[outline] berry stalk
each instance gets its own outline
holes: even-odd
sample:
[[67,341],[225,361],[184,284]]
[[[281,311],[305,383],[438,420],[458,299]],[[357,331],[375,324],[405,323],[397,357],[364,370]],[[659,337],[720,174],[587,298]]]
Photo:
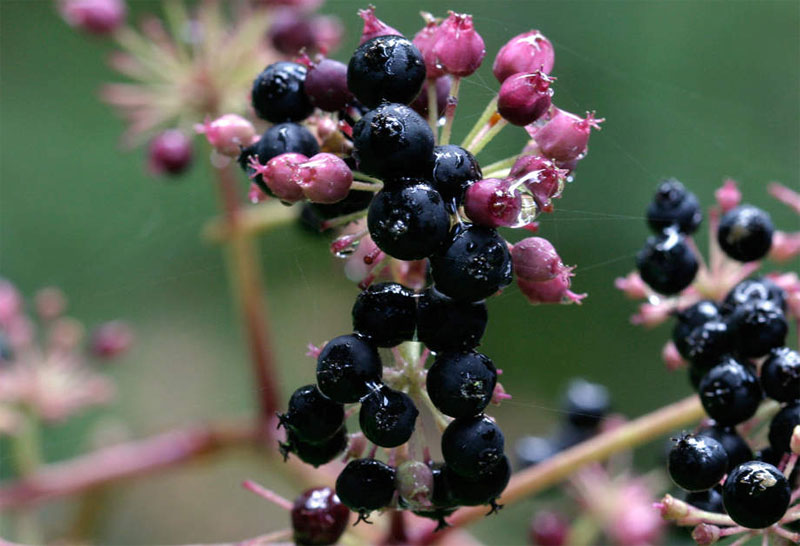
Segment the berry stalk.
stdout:
[[439,145],[449,145],[455,113],[458,102],[458,96],[460,87],[461,77],[455,76],[452,83],[450,93],[447,99],[447,103],[445,113],[445,124],[442,130],[441,137],[439,140]]
[[466,148],[475,138],[497,111],[497,103],[498,99],[496,94],[489,102],[480,116],[460,145],[462,148]]

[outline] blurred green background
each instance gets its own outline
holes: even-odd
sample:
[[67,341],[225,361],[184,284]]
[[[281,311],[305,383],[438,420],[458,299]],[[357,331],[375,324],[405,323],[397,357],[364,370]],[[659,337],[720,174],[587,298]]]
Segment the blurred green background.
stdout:
[[[521,434],[545,434],[559,418],[559,395],[568,378],[580,375],[609,386],[615,409],[632,417],[689,394],[685,375],[666,373],[658,355],[669,327],[646,331],[628,324],[635,306],[612,287],[615,277],[628,273],[647,233],[642,213],[660,177],[677,176],[707,205],[725,176],[738,180],[748,202],[767,208],[780,229],[798,229],[798,218],[766,195],[766,183],[776,180],[796,189],[800,186],[800,6],[797,1],[707,2],[579,1],[376,1],[379,17],[411,36],[421,27],[420,9],[443,15],[447,9],[471,12],[489,52],[481,70],[464,83],[455,128],[457,142],[499,87],[490,72],[493,55],[508,38],[535,27],[542,30],[556,45],[555,104],[572,111],[594,110],[608,120],[590,142],[591,151],[554,213],[541,219],[541,234],[553,241],[566,263],[578,265],[573,290],[590,293],[583,306],[530,307],[513,286],[489,302],[491,321],[481,349],[505,370],[502,382],[515,398],[494,411],[507,435],[509,448]],[[146,176],[142,151],[122,152],[117,142],[123,126],[97,98],[99,83],[120,80],[104,63],[109,44],[75,33],[60,20],[51,1],[0,1],[0,275],[11,279],[28,295],[41,286],[59,285],[70,298],[70,313],[91,325],[113,318],[130,320],[138,333],[134,351],[110,370],[121,388],[117,402],[107,411],[94,412],[46,432],[46,456],[53,461],[84,451],[98,423],[138,438],[180,424],[245,413],[253,407],[249,363],[231,301],[220,249],[202,242],[198,234],[205,220],[217,212],[209,171],[202,156],[189,176],[175,182]],[[109,497],[95,537],[99,544],[127,544],[207,542],[239,539],[286,527],[286,516],[239,487],[242,478],[257,479],[291,498],[297,488],[268,472],[261,460],[235,455],[118,487]],[[260,240],[284,394],[313,379],[313,362],[303,355],[308,341],[317,343],[348,331],[350,307],[357,292],[327,252],[327,239],[288,226]],[[522,543],[533,504],[525,502],[472,527],[488,543]],[[354,13],[364,2],[328,1],[320,11],[341,16],[348,32],[336,57],[344,61],[357,43],[361,22]],[[484,165],[519,150],[525,137],[519,129],[506,129],[479,158]],[[57,533],[76,508],[69,500],[48,504],[43,514],[51,533]],[[132,17],[158,9],[157,2],[132,2]]]

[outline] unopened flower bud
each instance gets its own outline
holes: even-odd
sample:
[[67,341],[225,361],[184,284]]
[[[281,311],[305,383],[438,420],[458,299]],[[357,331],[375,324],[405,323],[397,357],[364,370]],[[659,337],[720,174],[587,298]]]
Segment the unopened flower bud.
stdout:
[[727,179],[721,187],[715,191],[714,195],[723,213],[727,212],[735,208],[741,203],[742,195],[735,181],[731,179]]
[[431,468],[422,462],[410,460],[404,462],[397,467],[395,482],[397,491],[412,510],[422,510],[431,509],[434,483]]
[[552,244],[546,239],[539,237],[530,237],[517,242],[512,248],[512,261],[515,274],[520,278],[529,281],[545,281],[553,279],[565,272],[569,272],[570,268],[565,266]]
[[113,321],[102,324],[91,333],[89,349],[92,355],[101,359],[109,359],[117,357],[126,352],[133,342],[134,337],[132,330],[129,325],[121,321]]
[[637,271],[633,271],[625,277],[618,277],[615,281],[615,287],[619,290],[623,291],[628,298],[635,299],[642,299],[647,297],[649,293],[649,290]]
[[518,181],[522,181],[533,196],[539,209],[545,212],[553,212],[552,198],[560,197],[564,187],[567,171],[558,167],[553,161],[543,156],[531,155],[524,155],[519,157],[510,170],[509,178]]
[[433,54],[437,67],[441,67],[445,72],[454,76],[463,77],[471,75],[479,68],[486,53],[485,45],[481,36],[475,31],[471,15],[465,14],[458,14],[450,11],[448,17],[442,22],[435,36],[433,46]]
[[516,74],[506,79],[499,89],[497,111],[503,118],[514,125],[525,126],[537,120],[550,108],[553,92],[550,86],[552,79],[540,71],[532,73],[522,73]]
[[438,78],[444,75],[444,71],[436,64],[433,49],[439,27],[439,25],[435,18],[429,13],[423,11],[422,15],[427,24],[419,31],[415,35],[412,42],[420,51],[426,66],[426,78],[430,80]]
[[350,190],[353,180],[352,172],[343,159],[333,154],[327,153],[321,153],[314,156],[307,161],[298,165],[296,180],[306,198],[315,203],[330,204],[340,201],[346,197]]
[[571,283],[570,279],[573,275],[570,270],[559,275],[552,280],[539,282],[533,281],[528,281],[520,278],[516,279],[521,291],[531,304],[553,303],[560,304],[568,304],[575,303],[580,304],[587,294],[577,294],[569,290]]
[[687,367],[688,363],[683,359],[673,341],[669,340],[664,346],[661,353],[662,360],[669,371],[673,371]]
[[546,74],[551,72],[554,62],[554,52],[552,44],[537,30],[532,30],[514,37],[499,50],[493,65],[493,73],[501,84],[510,76],[517,73],[530,73],[540,70]]
[[67,0],[61,3],[61,12],[63,17],[68,24],[92,34],[103,35],[111,33],[124,23],[127,10],[125,2],[121,0]]
[[522,208],[522,199],[518,192],[512,191],[510,181],[498,179],[484,179],[470,185],[465,194],[464,203],[465,213],[474,223],[490,227],[512,226],[516,224]]
[[552,117],[544,126],[535,133],[534,137],[541,150],[548,158],[560,161],[569,161],[580,158],[585,154],[590,134],[592,128],[600,129],[599,125],[604,119],[595,119],[594,113],[587,113],[586,118],[581,118],[564,110],[556,109],[556,113]]
[[258,164],[257,156],[252,156],[250,165],[253,170],[251,178],[261,175],[264,182],[271,191],[282,201],[292,203],[302,200],[304,197],[302,189],[298,184],[296,174],[298,165],[308,160],[306,156],[296,153],[284,153],[269,160],[266,165]]
[[362,34],[359,44],[359,46],[376,37],[380,36],[393,35],[402,36],[402,33],[386,24],[375,16],[375,6],[371,5],[366,9],[360,9],[357,14],[363,19],[364,23]]
[[181,131],[173,129],[162,132],[150,142],[148,160],[148,166],[150,171],[155,174],[162,174],[177,175],[182,173],[190,166],[192,159],[192,147],[191,140]]
[[199,133],[204,135],[214,149],[221,154],[232,157],[236,157],[241,153],[241,149],[248,146],[256,134],[253,124],[248,120],[236,114],[226,114],[212,121],[208,119],[201,125],[196,125],[195,130]]
[[354,97],[347,87],[347,66],[341,62],[330,59],[325,59],[312,65],[306,76],[304,87],[305,93],[316,107],[329,112],[336,112],[344,108]]

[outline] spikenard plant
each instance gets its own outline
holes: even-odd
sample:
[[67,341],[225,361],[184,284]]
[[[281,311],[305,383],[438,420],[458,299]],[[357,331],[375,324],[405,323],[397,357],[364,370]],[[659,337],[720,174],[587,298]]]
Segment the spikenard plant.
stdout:
[[[500,88],[459,145],[450,144],[460,86],[483,62],[487,50],[469,15],[450,11],[443,19],[424,13],[423,27],[411,40],[377,18],[373,6],[358,12],[364,21],[362,39],[347,65],[325,56],[337,43],[342,29],[334,19],[314,15],[315,1],[202,2],[192,11],[177,2],[165,2],[165,21],[146,17],[139,31],[125,25],[125,4],[119,0],[65,0],[59,4],[66,21],[83,31],[110,36],[120,48],[111,64],[131,81],[107,86],[102,94],[130,124],[123,141],[134,146],[148,141],[149,170],[156,175],[179,176],[199,157],[207,157],[218,188],[222,218],[210,221],[203,235],[227,246],[231,275],[252,360],[258,409],[255,421],[205,424],[119,445],[59,463],[41,465],[36,443],[38,423],[48,415],[26,397],[0,397],[0,428],[14,441],[18,479],[0,485],[0,507],[19,513],[18,542],[41,543],[34,506],[47,499],[78,494],[238,445],[260,450],[273,465],[288,464],[306,490],[293,503],[250,480],[245,488],[291,511],[291,527],[241,542],[262,545],[292,539],[298,544],[470,542],[460,527],[501,507],[569,478],[586,511],[607,527],[605,537],[620,544],[659,540],[660,525],[652,524],[651,490],[640,480],[622,481],[597,463],[700,419],[705,411],[726,427],[764,414],[758,378],[743,358],[759,358],[774,350],[763,390],[786,405],[772,422],[776,438],[770,460],[732,468],[725,436],[681,435],[669,470],[678,486],[697,476],[710,489],[731,469],[722,494],[729,517],[713,513],[713,507],[665,498],[658,508],[681,524],[704,524],[693,533],[700,542],[755,529],[796,541],[799,537],[782,526],[799,518],[790,482],[799,440],[791,440],[797,419],[796,356],[777,334],[751,352],[741,339],[762,338],[760,316],[776,329],[786,313],[797,313],[797,281],[764,288],[764,299],[749,289],[731,312],[738,334],[712,346],[726,362],[703,359],[709,375],[700,380],[701,403],[695,395],[632,421],[606,420],[593,390],[581,386],[569,395],[568,419],[581,433],[513,475],[500,426],[484,411],[510,397],[497,379],[501,372],[488,356],[476,351],[489,318],[484,301],[515,281],[531,304],[578,304],[587,296],[570,291],[573,273],[547,239],[529,236],[511,246],[496,229],[519,228],[535,232],[575,174],[591,133],[602,121],[589,112],[582,118],[555,106],[554,45],[536,29],[511,38],[496,54],[492,68]],[[300,218],[333,237],[330,251],[343,260],[343,273],[363,290],[352,307],[353,331],[308,348],[316,363],[316,383],[298,388],[286,405],[281,402],[254,242],[259,233]],[[650,220],[659,234],[638,257],[641,274],[619,282],[628,293],[645,296],[665,317],[674,311],[692,327],[675,342],[699,347],[709,327],[684,308],[700,298],[662,296],[684,290],[701,268],[688,235],[697,227],[697,204],[679,183],[670,182],[657,194]],[[773,234],[764,215],[739,208],[725,214],[720,225],[720,245],[736,259],[760,259],[769,249],[797,254],[797,235]],[[479,153],[507,124],[526,129],[520,153],[481,167]],[[532,538],[540,544],[572,544],[581,530],[554,517],[547,534],[535,522]],[[745,276],[712,260],[708,280],[718,298]],[[115,353],[127,343],[124,328],[106,329],[95,351]],[[33,367],[16,353],[3,353],[0,377]],[[3,427],[3,415],[24,416],[24,428]],[[611,512],[607,507],[610,493],[629,510]],[[360,432],[348,432],[346,418],[357,413]],[[57,394],[44,384],[37,396],[52,402]],[[766,513],[752,520],[754,493]],[[740,383],[723,386],[735,365]],[[105,401],[93,388],[85,403]],[[15,332],[2,317],[0,324],[6,336]],[[800,200],[781,188],[784,201]],[[367,519],[377,510],[389,517]]]

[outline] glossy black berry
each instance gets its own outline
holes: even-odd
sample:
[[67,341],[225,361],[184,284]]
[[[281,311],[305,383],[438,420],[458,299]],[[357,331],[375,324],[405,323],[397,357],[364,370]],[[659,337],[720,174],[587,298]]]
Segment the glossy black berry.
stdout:
[[354,98],[347,86],[347,66],[340,62],[332,59],[323,59],[311,67],[305,79],[304,90],[313,105],[327,112],[335,112],[344,108]]
[[732,259],[742,262],[748,262],[758,260],[766,256],[771,247],[774,228],[769,214],[762,210],[750,205],[742,205],[729,211],[721,218],[717,234],[717,239],[722,250]]
[[433,133],[426,121],[409,107],[401,104],[387,103],[367,112],[353,127],[354,156],[360,171],[382,178],[396,178],[415,175],[430,176],[431,161],[434,145]]
[[486,474],[503,458],[504,442],[504,435],[498,426],[490,419],[484,415],[458,418],[451,422],[444,431],[441,441],[442,453],[446,464],[450,467],[452,471],[464,477],[473,479]]
[[292,525],[294,541],[297,545],[308,546],[323,546],[336,544],[346,528],[350,515],[350,511],[338,498],[331,487],[317,487],[306,491],[296,498],[290,513]]
[[719,364],[713,367],[702,379],[699,386],[699,393],[702,404],[708,415],[718,423],[722,425],[736,425],[748,419],[754,415],[762,399],[762,394],[758,379],[752,371],[732,358],[727,357]]
[[668,472],[674,483],[686,491],[701,491],[710,489],[719,482],[727,472],[728,464],[727,454],[723,446],[713,438],[701,435],[685,435],[677,439],[669,454],[668,461]]
[[304,83],[307,73],[307,68],[301,64],[285,61],[280,61],[266,67],[256,78],[253,83],[251,97],[254,110],[260,118],[273,123],[279,123],[289,121],[301,121],[310,115],[314,108],[304,90]]
[[320,390],[324,395],[337,402],[344,403],[352,403],[357,402],[370,391],[370,384],[379,382],[382,375],[382,364],[376,348],[369,342],[355,335],[344,335],[335,338],[327,343],[320,353],[317,363],[317,383]]
[[701,510],[714,513],[724,513],[724,508],[721,487],[715,486],[716,487],[703,491],[689,492],[685,497],[685,501],[689,504]]
[[582,379],[577,379],[570,381],[566,391],[564,406],[569,422],[580,428],[596,428],[610,410],[610,396],[606,387],[600,384],[592,383]]
[[296,390],[289,400],[288,411],[284,414],[279,415],[280,424],[293,432],[299,439],[309,443],[320,443],[331,437],[340,429],[344,422],[344,408],[343,404],[335,402],[323,395],[315,385],[307,385]]
[[800,353],[787,347],[781,347],[772,350],[762,367],[760,377],[762,388],[767,396],[780,402],[788,402],[800,399]]
[[719,309],[716,303],[711,300],[702,300],[676,314],[676,323],[673,330],[672,339],[682,357],[689,359],[689,347],[687,343],[687,339],[690,333],[697,327],[709,321],[717,319],[721,317]]
[[736,523],[744,527],[755,529],[765,528],[777,522],[784,515],[789,504],[791,493],[789,483],[783,474],[775,466],[759,461],[750,461],[735,468],[728,476],[723,487],[723,501],[726,512]]
[[487,473],[472,479],[456,473],[449,465],[445,467],[446,478],[453,498],[458,504],[465,506],[474,506],[492,503],[497,498],[501,495],[508,483],[511,475],[511,467],[507,456],[502,455],[498,461]]
[[482,300],[508,285],[512,280],[512,261],[506,242],[494,229],[472,224],[465,227],[456,225],[451,232],[450,241],[441,252],[431,257],[432,275],[437,289],[442,293],[454,299],[462,301],[475,301]]
[[692,283],[699,267],[697,260],[692,250],[685,240],[684,236],[674,229],[669,229],[657,236],[649,237],[643,249],[637,254],[636,263],[642,280],[657,292],[668,295],[675,294],[687,287]]
[[354,331],[366,338],[379,347],[393,347],[404,341],[413,340],[416,324],[416,298],[413,291],[397,283],[387,282],[372,285],[359,294],[352,310],[353,324]]
[[790,443],[794,428],[800,424],[800,400],[797,400],[784,406],[772,419],[770,424],[769,435],[770,446],[778,453],[786,453],[790,452]]
[[736,284],[727,295],[721,306],[721,311],[726,314],[730,314],[740,305],[753,301],[769,300],[772,301],[785,312],[785,303],[786,295],[785,291],[769,278],[762,277],[760,278],[746,279]]
[[366,438],[378,446],[387,448],[396,447],[407,442],[414,431],[416,420],[419,412],[410,397],[405,393],[393,390],[385,386],[381,387],[372,391],[362,399],[359,414],[360,427]]
[[647,210],[647,221],[653,232],[658,233],[671,226],[676,228],[684,234],[692,234],[701,223],[703,216],[697,197],[689,191],[677,179],[669,179],[661,182]]
[[525,468],[536,465],[558,453],[558,451],[552,439],[538,436],[528,436],[520,439],[515,446],[516,459],[520,468]]
[[466,351],[479,345],[487,324],[488,316],[485,301],[465,302],[453,300],[432,287],[423,292],[418,301],[417,316],[417,334],[418,340],[424,343],[433,352],[449,351]]
[[336,493],[342,503],[359,514],[359,519],[366,519],[370,512],[387,506],[392,500],[395,490],[394,482],[396,473],[394,468],[378,460],[369,458],[351,460],[336,479]]
[[[294,123],[280,123],[268,129],[255,144],[243,149],[238,159],[239,164],[245,172],[250,173],[249,161],[252,156],[256,156],[260,164],[264,165],[271,159],[285,153],[298,153],[310,157],[318,153],[320,149],[317,140],[311,132],[301,125]],[[263,181],[263,176],[259,175],[252,179],[259,187],[269,195],[273,195],[271,191]]]
[[410,186],[385,189],[376,194],[369,208],[367,223],[371,237],[378,247],[392,257],[403,260],[414,260],[426,258],[438,250],[448,240],[450,227],[450,217],[440,196],[430,185],[420,182]]
[[435,146],[433,153],[432,184],[442,196],[447,203],[457,206],[463,202],[464,194],[469,185],[482,178],[482,171],[477,161],[473,155],[462,147],[454,145]]
[[734,427],[729,427],[716,424],[704,427],[699,430],[698,434],[712,438],[721,444],[725,450],[728,457],[728,471],[743,463],[753,459],[753,452],[747,443],[738,433]]
[[318,219],[323,220],[334,218],[367,209],[372,200],[374,193],[369,191],[351,190],[343,200],[332,204],[308,203],[308,205]]
[[474,351],[470,352],[446,352],[439,354],[428,372],[426,383],[428,393],[435,406],[444,414],[453,417],[467,417],[481,414],[491,400],[497,379],[497,372],[493,362],[485,355]]
[[305,442],[299,438],[290,430],[287,431],[287,441],[280,444],[280,451],[286,459],[290,453],[294,453],[299,459],[306,463],[316,467],[331,461],[344,451],[347,446],[348,441],[346,427],[342,426],[332,437],[320,443],[311,443]]
[[702,369],[708,369],[720,362],[723,356],[731,352],[733,348],[733,339],[727,323],[723,320],[715,319],[704,323],[693,329],[684,341],[686,349],[686,358],[695,366]]
[[349,89],[361,103],[373,108],[384,102],[392,102],[408,104],[418,95],[425,79],[426,69],[421,53],[411,41],[401,36],[388,35],[373,38],[358,47],[349,61],[347,72],[347,81]]
[[770,350],[784,345],[788,331],[788,324],[785,316],[780,307],[770,300],[760,300],[747,302],[737,307],[731,314],[729,318],[730,327],[734,335],[737,352],[746,357],[760,357],[766,355]]

